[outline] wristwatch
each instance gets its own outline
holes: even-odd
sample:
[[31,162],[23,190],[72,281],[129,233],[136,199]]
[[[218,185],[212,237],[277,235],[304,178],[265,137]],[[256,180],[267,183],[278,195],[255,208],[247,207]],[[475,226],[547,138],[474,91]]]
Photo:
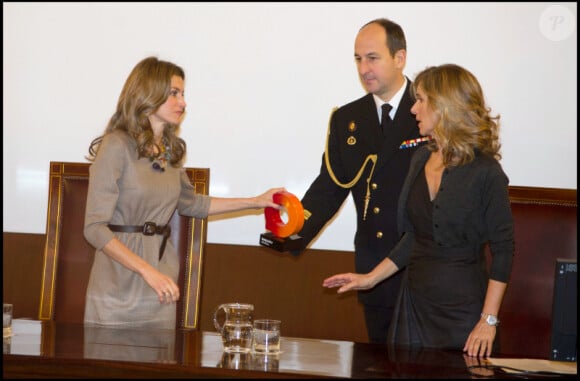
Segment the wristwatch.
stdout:
[[480,317],[485,318],[485,321],[488,325],[493,326],[498,326],[500,322],[496,316],[490,314],[482,313]]

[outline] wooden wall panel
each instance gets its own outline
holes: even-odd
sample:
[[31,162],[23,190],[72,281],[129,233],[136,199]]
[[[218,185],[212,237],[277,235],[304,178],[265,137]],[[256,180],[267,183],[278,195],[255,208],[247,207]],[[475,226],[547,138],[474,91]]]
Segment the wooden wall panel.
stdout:
[[42,258],[45,242],[45,234],[11,233],[3,233],[3,301],[14,305],[14,318],[26,318],[37,319],[39,309],[41,284],[42,276]]
[[356,294],[352,293],[338,295],[335,289],[331,290],[322,287],[322,282],[325,277],[337,273],[354,271],[354,256],[353,252],[317,250],[307,250],[297,257],[264,247],[212,244],[208,244],[204,261],[200,326],[201,330],[214,330],[212,319],[214,309],[221,303],[235,302],[252,303],[255,308],[254,318],[270,318],[282,320],[283,336],[331,339],[337,339],[366,342],[367,338],[362,306],[358,304]]
[[[255,317],[269,317],[283,320],[283,334],[287,336],[338,339],[357,341],[367,341],[362,308],[357,302],[355,294],[337,295],[334,290],[324,289],[321,284],[324,277],[335,273],[354,270],[353,253],[309,250],[298,257],[280,253],[264,247],[213,244],[206,245],[206,252],[203,261],[202,302],[200,314],[200,329],[214,331],[212,319],[213,311],[220,303],[237,301],[255,304]],[[15,233],[3,233],[3,301],[14,303],[14,317],[37,319],[39,309],[43,251],[45,236],[37,234]]]
[[[200,324],[202,330],[214,331],[212,316],[214,309],[221,303],[238,301],[255,304],[255,318],[265,317],[281,319],[283,336],[328,339],[339,339],[362,342],[367,341],[362,308],[358,303],[355,294],[337,295],[335,290],[321,288],[322,279],[334,273],[354,271],[353,252],[325,250],[308,250],[298,257],[259,246],[229,245],[208,243],[203,261]],[[521,356],[549,358],[551,313],[555,258],[577,259],[577,205],[576,190],[518,187],[510,187],[516,234],[516,255],[512,274],[500,315],[502,331],[501,341],[504,353]],[[36,319],[38,315],[44,234],[4,233],[3,234],[3,300],[14,304],[14,316]]]

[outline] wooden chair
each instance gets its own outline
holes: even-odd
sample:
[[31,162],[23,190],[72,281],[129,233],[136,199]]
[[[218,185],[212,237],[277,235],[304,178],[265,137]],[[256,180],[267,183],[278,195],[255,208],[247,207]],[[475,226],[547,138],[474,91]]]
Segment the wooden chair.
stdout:
[[[90,163],[50,162],[50,171],[46,240],[44,252],[39,315],[39,320],[46,320],[82,323],[84,319],[85,295],[95,250],[85,239],[83,233],[86,198],[88,190],[89,170]],[[197,219],[181,216],[176,211],[170,222],[172,231],[171,239],[181,259],[178,283],[181,296],[177,306],[177,328],[197,329],[200,306],[202,264],[207,234],[207,219]],[[209,168],[185,168],[197,193],[207,195],[209,190]]]

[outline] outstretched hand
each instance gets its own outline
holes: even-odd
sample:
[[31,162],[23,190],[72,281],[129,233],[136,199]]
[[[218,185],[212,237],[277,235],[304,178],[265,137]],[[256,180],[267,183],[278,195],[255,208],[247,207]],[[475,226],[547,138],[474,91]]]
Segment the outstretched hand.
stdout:
[[324,279],[322,286],[328,288],[334,288],[339,287],[336,293],[342,293],[353,290],[365,290],[370,288],[373,286],[369,277],[365,273],[365,275],[353,273],[344,273],[342,274],[338,274]]
[[280,209],[281,205],[277,204],[278,203],[273,202],[273,194],[287,190],[283,187],[278,187],[280,188],[272,188],[267,191],[261,195],[255,197],[256,203],[256,207],[261,208],[267,207],[271,207],[276,209]]

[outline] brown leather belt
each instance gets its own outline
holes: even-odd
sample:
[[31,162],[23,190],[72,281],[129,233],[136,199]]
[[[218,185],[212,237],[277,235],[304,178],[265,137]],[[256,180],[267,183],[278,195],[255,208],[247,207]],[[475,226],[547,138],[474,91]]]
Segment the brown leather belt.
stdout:
[[141,233],[150,236],[155,234],[162,235],[163,238],[159,253],[159,260],[163,255],[167,240],[171,233],[171,228],[169,224],[161,226],[156,224],[153,222],[145,222],[145,225],[117,225],[109,224],[108,226],[111,230],[115,232],[136,233]]

